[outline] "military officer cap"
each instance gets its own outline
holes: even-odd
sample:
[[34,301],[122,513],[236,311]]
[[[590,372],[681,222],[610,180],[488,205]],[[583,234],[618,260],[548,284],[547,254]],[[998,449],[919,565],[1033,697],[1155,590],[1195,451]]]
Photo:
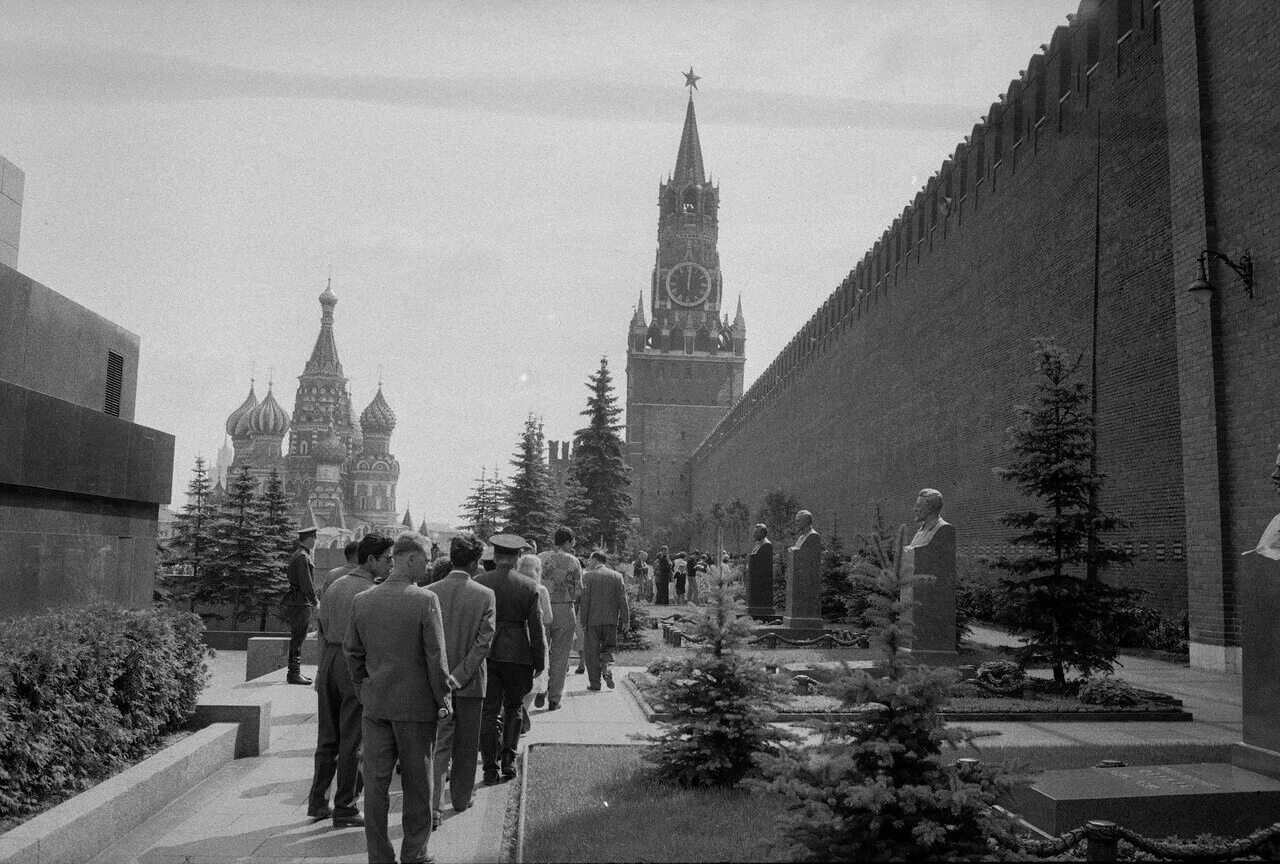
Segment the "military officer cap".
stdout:
[[495,554],[501,554],[514,555],[519,553],[524,549],[527,544],[524,538],[514,534],[498,534],[489,538],[489,542],[493,545]]
[[297,536],[299,540],[304,539],[309,536],[313,536],[317,534],[317,528],[311,527],[298,529]]

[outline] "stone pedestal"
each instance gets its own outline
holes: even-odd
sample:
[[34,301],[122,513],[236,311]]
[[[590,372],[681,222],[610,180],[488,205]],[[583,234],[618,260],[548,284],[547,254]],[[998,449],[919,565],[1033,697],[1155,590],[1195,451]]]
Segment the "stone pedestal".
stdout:
[[1233,764],[1280,779],[1280,631],[1275,616],[1280,607],[1280,562],[1253,553],[1242,556],[1237,591],[1242,641],[1243,742],[1235,748],[1232,758]]
[[797,545],[790,548],[786,590],[786,603],[782,624],[785,629],[793,631],[815,631],[820,635],[825,623],[821,614],[821,555],[822,547],[820,536],[814,531],[797,540]]
[[747,615],[759,618],[769,618],[775,615],[773,595],[775,562],[774,557],[773,544],[765,539],[749,556],[746,571],[746,593]]
[[939,654],[954,655],[956,651],[956,537],[954,525],[942,524],[937,530],[928,544],[914,548],[914,572],[920,579],[903,590],[903,600],[915,600],[918,605],[908,608],[904,616],[913,626],[909,647],[913,654]]

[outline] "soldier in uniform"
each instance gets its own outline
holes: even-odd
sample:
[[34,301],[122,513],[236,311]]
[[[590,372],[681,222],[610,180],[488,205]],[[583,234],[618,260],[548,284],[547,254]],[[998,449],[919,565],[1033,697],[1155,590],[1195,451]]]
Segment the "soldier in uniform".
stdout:
[[284,617],[290,628],[290,639],[288,649],[288,673],[287,680],[288,684],[311,685],[313,681],[302,676],[300,669],[301,648],[310,623],[312,611],[317,606],[317,600],[314,582],[314,567],[310,551],[315,547],[317,531],[315,527],[298,530],[298,546],[287,567],[288,590],[282,602]]
[[[487,662],[487,685],[483,710],[480,741],[485,784],[499,783],[499,757],[502,780],[516,777],[515,759],[521,726],[523,698],[532,687],[534,677],[546,667],[546,644],[540,610],[537,582],[514,571],[519,555],[527,543],[522,537],[510,534],[500,534],[489,538],[494,550],[495,570],[479,575],[476,581],[494,592],[496,603],[496,631]],[[499,741],[498,722],[500,712],[502,716],[501,742]]]

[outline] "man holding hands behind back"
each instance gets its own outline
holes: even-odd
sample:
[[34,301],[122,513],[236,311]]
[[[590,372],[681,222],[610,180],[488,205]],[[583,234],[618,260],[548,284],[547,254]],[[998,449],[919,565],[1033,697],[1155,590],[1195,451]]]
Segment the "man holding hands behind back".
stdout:
[[396,860],[388,835],[389,785],[397,758],[401,766],[403,793],[401,862],[425,862],[432,825],[431,798],[431,765],[438,721],[452,713],[448,663],[438,596],[415,583],[425,578],[429,555],[427,542],[418,533],[408,532],[398,536],[392,550],[394,566],[388,579],[355,597],[344,647],[351,676],[363,707],[363,774],[366,786],[366,842],[370,864],[385,864]]
[[433,800],[433,824],[440,822],[444,775],[449,771],[451,804],[456,812],[462,812],[471,805],[474,787],[482,710],[487,683],[486,660],[494,638],[496,608],[494,592],[475,581],[484,544],[473,533],[451,538],[449,553],[452,569],[445,577],[429,586],[439,599],[446,636],[446,647],[449,660],[454,713],[439,724],[435,754]]

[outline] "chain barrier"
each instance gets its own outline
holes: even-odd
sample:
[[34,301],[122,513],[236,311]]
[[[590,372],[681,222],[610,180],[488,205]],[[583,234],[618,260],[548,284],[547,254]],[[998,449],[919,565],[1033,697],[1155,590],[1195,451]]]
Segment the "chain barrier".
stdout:
[[[793,640],[775,633],[762,634],[749,640],[748,644],[774,648],[780,644],[789,647],[818,647],[841,648],[847,647],[868,648],[870,644],[869,634],[851,632],[846,636],[840,636],[833,632],[828,632],[815,638]],[[675,626],[664,624],[662,628],[665,640],[669,644],[678,645],[686,641],[696,645],[704,643],[706,638],[697,637]]]
[[1039,858],[1055,857],[1070,851],[1083,841],[1087,841],[1086,861],[1118,861],[1118,842],[1124,841],[1137,849],[1165,860],[1184,861],[1232,861],[1258,852],[1265,847],[1280,840],[1280,822],[1256,831],[1246,837],[1231,841],[1209,842],[1194,842],[1172,841],[1149,838],[1107,820],[1092,820],[1085,825],[1049,840],[1021,840],[1007,848]]

